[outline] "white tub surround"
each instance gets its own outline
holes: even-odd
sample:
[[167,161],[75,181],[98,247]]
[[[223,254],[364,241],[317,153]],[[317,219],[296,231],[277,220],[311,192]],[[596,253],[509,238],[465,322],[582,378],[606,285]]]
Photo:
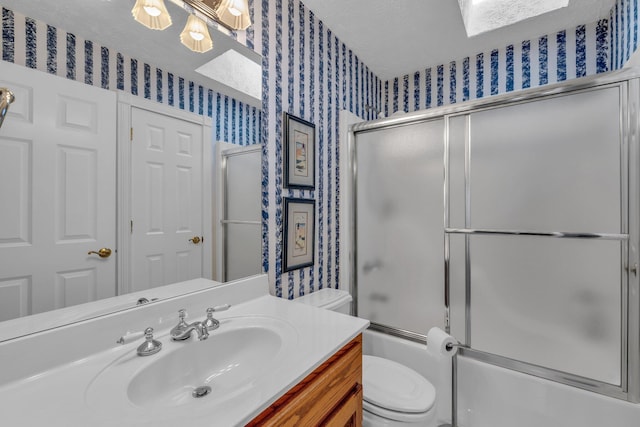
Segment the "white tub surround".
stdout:
[[[17,339],[0,344],[0,397],[3,423],[14,426],[48,425],[53,426],[173,426],[183,424],[191,426],[233,426],[246,424],[366,328],[368,321],[286,301],[269,295],[266,275],[217,286],[210,289]],[[228,375],[220,370],[209,384],[212,388],[211,395],[198,399],[172,399],[167,395],[153,397],[154,390],[165,386],[173,370],[184,367],[186,373],[198,353],[198,346],[209,353],[203,360],[220,363],[220,358],[230,355]],[[207,341],[198,341],[194,336],[185,342],[173,342],[168,339],[168,330],[177,323],[177,309],[186,308],[188,313],[187,321],[204,320],[206,308],[227,303],[232,305],[231,309],[214,314],[221,324],[219,329],[212,331]],[[141,330],[148,326],[155,328],[154,336],[164,344],[160,353],[146,357],[136,357],[136,349],[143,339],[124,345],[116,344],[116,340],[125,333]],[[259,352],[261,329],[272,331],[268,335],[276,336],[277,348],[271,347],[264,359],[260,353],[255,359],[261,366],[260,371],[250,369],[243,371],[253,358],[248,350],[253,344]],[[181,363],[160,365],[162,357],[173,358]],[[244,353],[241,363],[233,365],[236,351]],[[233,337],[240,331],[247,334],[242,340]],[[157,386],[146,383],[145,374],[150,381],[157,381]],[[247,378],[237,379],[245,372],[252,372]],[[238,384],[235,389],[223,389],[230,384]],[[231,350],[229,346],[237,344],[239,350]],[[137,389],[129,385],[138,380]],[[165,370],[154,370],[159,366],[166,366]]]

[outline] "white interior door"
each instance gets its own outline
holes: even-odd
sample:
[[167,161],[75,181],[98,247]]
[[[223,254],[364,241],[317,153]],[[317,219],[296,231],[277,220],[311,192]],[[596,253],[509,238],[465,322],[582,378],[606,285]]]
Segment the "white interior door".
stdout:
[[202,196],[203,127],[198,124],[139,108],[132,108],[132,133],[131,178],[132,182],[131,291],[137,291],[195,278],[202,277],[203,202]]
[[[0,133],[0,321],[114,296],[116,288],[115,269],[115,216],[116,95],[111,92],[6,62],[0,62],[0,85],[9,87],[17,98],[11,106]],[[110,257],[104,258],[87,253],[105,247],[114,251]]]

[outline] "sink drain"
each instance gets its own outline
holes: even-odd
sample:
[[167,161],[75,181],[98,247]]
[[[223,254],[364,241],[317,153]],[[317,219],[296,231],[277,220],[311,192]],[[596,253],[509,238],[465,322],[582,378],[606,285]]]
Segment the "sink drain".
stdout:
[[203,397],[207,395],[212,391],[211,387],[207,386],[201,386],[196,388],[195,388],[192,393],[192,397],[196,398],[200,398]]

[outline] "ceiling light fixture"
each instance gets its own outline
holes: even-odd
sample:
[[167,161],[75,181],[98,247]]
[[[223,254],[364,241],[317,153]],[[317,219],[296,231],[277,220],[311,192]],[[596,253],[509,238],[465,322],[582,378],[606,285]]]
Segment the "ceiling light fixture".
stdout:
[[182,0],[187,4],[191,6],[196,10],[227,29],[232,31],[241,30],[245,30],[251,25],[251,21],[249,13],[248,0]]
[[135,20],[148,28],[155,30],[164,30],[172,24],[171,18],[167,10],[163,0],[137,0],[131,12]]
[[251,24],[247,0],[223,0],[215,11],[222,23],[236,30],[246,30]]
[[192,51],[202,53],[211,50],[213,46],[213,42],[210,36],[206,23],[201,19],[194,15],[190,15],[183,31],[181,32],[180,37],[181,42]]

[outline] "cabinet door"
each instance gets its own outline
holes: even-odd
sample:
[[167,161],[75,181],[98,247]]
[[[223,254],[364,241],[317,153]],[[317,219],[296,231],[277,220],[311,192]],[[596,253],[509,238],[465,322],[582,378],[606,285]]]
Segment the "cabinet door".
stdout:
[[350,394],[341,402],[340,406],[333,411],[322,424],[323,426],[332,427],[358,427],[362,426],[362,402],[363,396],[362,387],[359,383]]

